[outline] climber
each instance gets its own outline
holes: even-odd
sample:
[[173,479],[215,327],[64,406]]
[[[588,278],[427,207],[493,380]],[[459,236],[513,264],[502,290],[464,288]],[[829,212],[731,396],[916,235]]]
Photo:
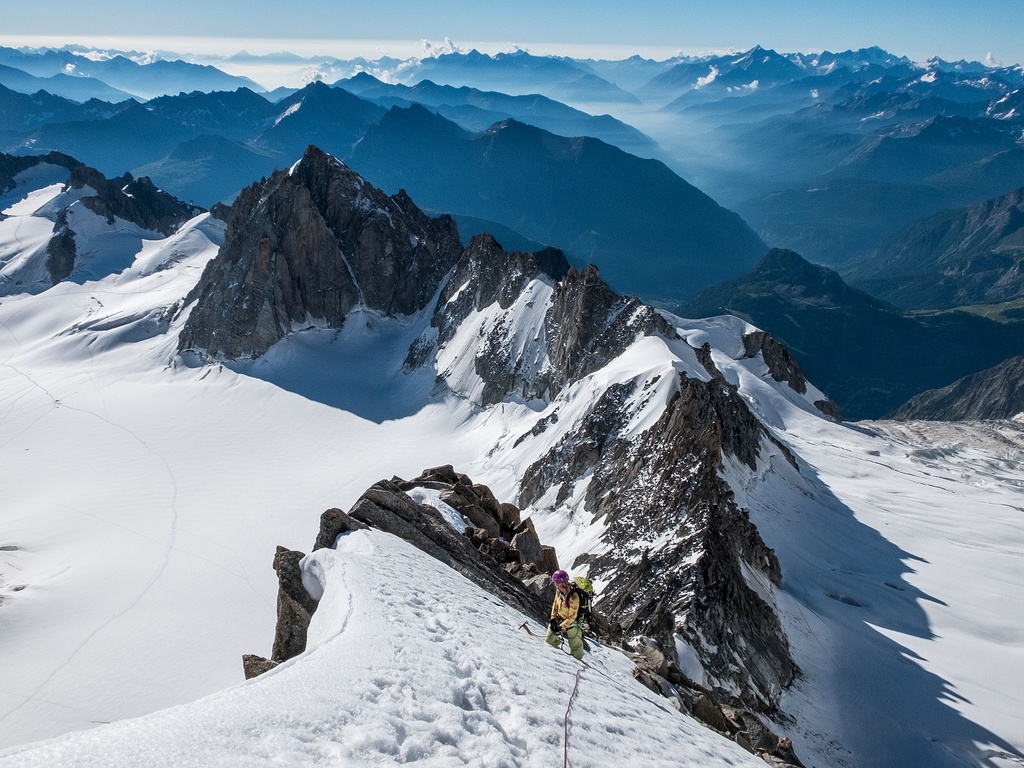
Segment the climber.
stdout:
[[565,570],[556,570],[551,576],[556,592],[551,611],[551,615],[545,639],[548,644],[558,648],[561,644],[561,636],[564,635],[568,640],[571,655],[581,661],[584,653],[582,618],[579,614],[580,604],[580,596]]

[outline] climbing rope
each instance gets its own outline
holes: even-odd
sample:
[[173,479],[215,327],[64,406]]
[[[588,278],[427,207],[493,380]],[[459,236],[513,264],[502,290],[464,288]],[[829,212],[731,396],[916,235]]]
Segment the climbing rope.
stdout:
[[578,692],[580,677],[587,665],[584,662],[584,666],[577,671],[575,677],[575,684],[569,700],[564,719],[564,739],[563,743],[564,747],[563,753],[564,761],[564,768],[568,768],[568,737],[569,717],[573,702]]
[[[565,713],[563,723],[564,730],[563,747],[563,764],[564,768],[569,768],[568,755],[568,741],[569,719],[570,714],[573,703],[578,693],[580,678],[584,670],[591,668],[586,662],[582,662],[582,667],[579,668],[575,674],[575,680],[574,687],[569,699]],[[525,630],[530,636],[539,637],[541,636],[534,633],[529,626],[528,622],[524,622],[519,628]],[[558,648],[562,648],[561,642]]]

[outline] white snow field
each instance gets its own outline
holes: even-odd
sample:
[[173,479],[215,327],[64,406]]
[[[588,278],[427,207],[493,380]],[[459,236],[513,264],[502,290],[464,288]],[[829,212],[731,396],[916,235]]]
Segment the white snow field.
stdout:
[[[358,311],[340,333],[312,327],[288,337],[259,360],[228,366],[189,366],[175,356],[180,304],[223,238],[223,224],[203,215],[169,239],[140,239],[141,251],[124,271],[0,299],[0,765],[479,765],[562,765],[564,716],[580,665],[517,629],[522,619],[434,561],[381,533],[342,536],[338,550],[310,556],[310,573],[322,572],[324,595],[306,654],[255,680],[242,682],[242,653],[270,654],[277,587],[271,564],[276,544],[309,552],[323,509],[350,506],[373,481],[449,463],[512,502],[521,470],[566,432],[610,382],[680,371],[707,378],[685,344],[642,338],[619,359],[560,394],[558,427],[513,446],[553,405],[509,401],[487,409],[433,387],[436,370],[402,373],[406,348],[429,324],[426,314],[400,321]],[[798,475],[775,449],[765,451],[756,472],[728,464],[725,475],[782,562],[783,590],[761,589],[779,608],[803,675],[782,703],[797,724],[780,725],[807,765],[905,768],[1024,765],[1024,444],[1020,424],[966,425],[835,424],[815,414],[806,397],[769,378],[761,359],[742,359],[743,323],[733,318],[676,322],[691,344],[711,341],[715,362],[799,461]],[[670,708],[632,680],[624,657],[602,648],[587,660],[570,716],[569,763],[575,766],[763,764]],[[581,509],[579,491],[558,507],[529,510],[564,562],[597,545],[602,528]],[[672,376],[662,376],[632,428],[646,429],[671,394]],[[472,392],[471,364],[451,347],[440,358],[464,392]],[[536,323],[550,290],[539,280],[515,320]],[[461,332],[493,320],[475,316]]]
[[826,733],[840,746],[825,749],[831,765],[867,765],[861,756],[874,753],[877,765],[977,765],[1018,766],[1024,764],[1024,480],[1024,423],[953,424],[876,422],[840,428],[811,423],[792,425],[786,440],[801,458],[802,479],[777,461],[746,485],[744,499],[766,540],[779,554],[786,582],[778,601],[805,677],[782,704],[797,717],[808,738],[826,743]]

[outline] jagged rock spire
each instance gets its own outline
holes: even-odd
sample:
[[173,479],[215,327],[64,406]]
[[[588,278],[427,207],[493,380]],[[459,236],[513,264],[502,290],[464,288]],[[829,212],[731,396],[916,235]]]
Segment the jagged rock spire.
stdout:
[[418,208],[403,191],[388,197],[340,161],[311,145],[297,164],[245,189],[227,213],[228,228],[224,245],[185,302],[196,302],[180,338],[179,349],[204,350],[208,355],[232,358],[260,356],[292,329],[315,321],[339,328],[357,303],[390,315],[409,315],[424,308],[462,252],[456,225],[447,215],[432,220]]

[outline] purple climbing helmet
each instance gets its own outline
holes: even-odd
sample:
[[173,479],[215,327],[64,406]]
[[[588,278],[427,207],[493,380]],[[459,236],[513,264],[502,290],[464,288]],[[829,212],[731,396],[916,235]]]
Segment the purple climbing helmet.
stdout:
[[569,577],[567,573],[563,570],[557,570],[551,574],[551,581],[556,584],[563,584],[568,583]]

